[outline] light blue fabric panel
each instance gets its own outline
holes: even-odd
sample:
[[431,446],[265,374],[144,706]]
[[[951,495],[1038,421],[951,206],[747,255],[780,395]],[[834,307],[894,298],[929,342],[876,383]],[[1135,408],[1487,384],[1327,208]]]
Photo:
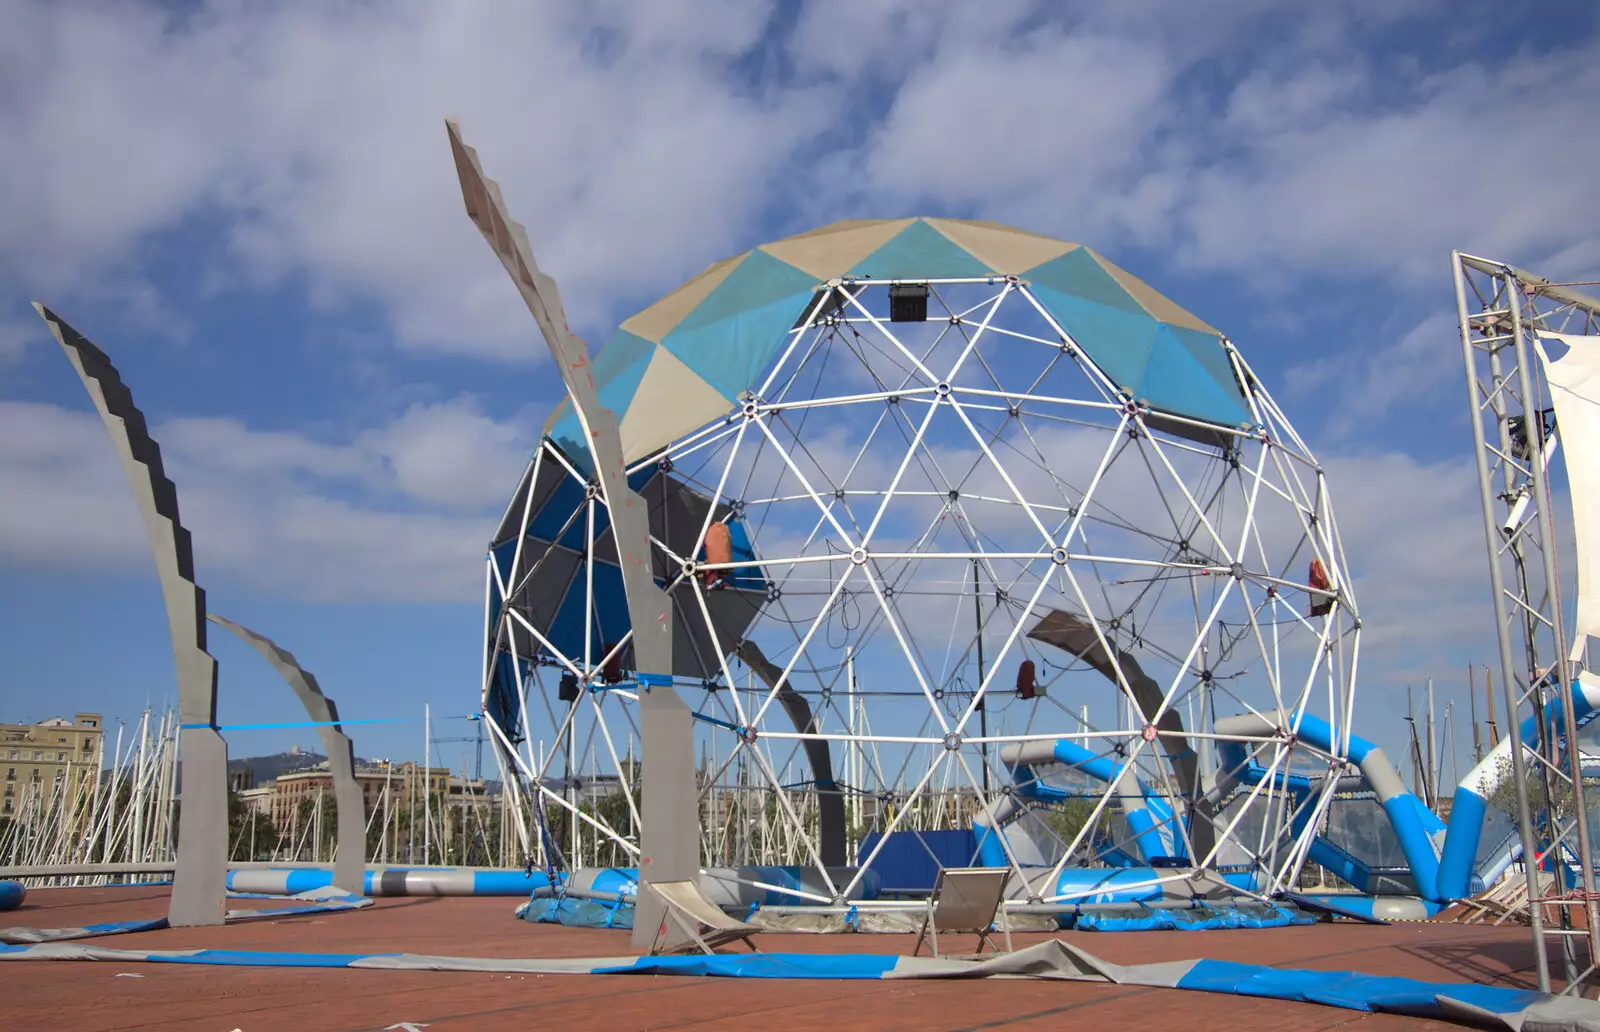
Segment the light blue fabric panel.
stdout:
[[1021,278],[1035,287],[1045,287],[1057,292],[1074,296],[1133,314],[1148,316],[1148,312],[1083,248],[1078,248],[1024,272]]
[[1253,420],[1238,390],[1229,383],[1219,382],[1177,338],[1172,326],[1158,324],[1137,393],[1155,410],[1229,426],[1249,425]]
[[1163,324],[1172,337],[1186,349],[1207,372],[1211,378],[1248,410],[1230,359],[1222,345],[1220,335],[1169,324]]
[[782,297],[763,306],[750,308],[711,324],[692,328],[679,327],[667,335],[663,345],[732,404],[741,392],[757,390],[774,362],[787,346],[791,329],[814,293],[808,285],[805,290]]
[[1126,387],[1136,396],[1142,394],[1145,371],[1160,324],[1152,317],[1141,312],[1128,311],[1041,285],[1035,285],[1032,290],[1036,298],[1117,387]]
[[892,955],[856,954],[850,955],[762,953],[753,955],[677,956],[640,957],[634,964],[623,967],[595,969],[596,974],[620,973],[759,978],[822,978],[848,980],[881,979],[885,973],[893,969],[900,958]]
[[[593,567],[595,629],[592,643],[598,660],[602,644],[619,642],[631,627],[622,576],[619,567],[600,562]],[[584,614],[588,588],[585,576],[581,571],[570,584],[555,617],[544,632],[554,646],[570,659],[581,664],[584,644]]]
[[994,275],[994,270],[923,220],[917,219],[850,269],[848,275],[878,280],[980,277]]
[[[749,253],[733,271],[663,337],[663,345],[676,334],[703,329],[754,310],[800,295],[809,300],[814,295],[818,282],[815,277],[763,251],[756,250]],[[696,368],[688,356],[675,351],[692,368]]]
[[1406,1013],[1424,1017],[1453,1018],[1437,1002],[1442,995],[1496,1014],[1514,1014],[1546,998],[1542,993],[1498,987],[1453,983],[1432,983],[1409,979],[1377,976],[1353,972],[1332,972],[1274,969],[1266,966],[1202,959],[1179,981],[1177,988],[1315,1003],[1368,1012]]
[[[618,330],[595,359],[593,373],[600,403],[615,414],[620,422],[632,401],[656,348],[655,344],[626,331]],[[576,413],[570,408],[552,427],[549,436],[559,444],[570,461],[581,470],[592,471],[592,460]]]

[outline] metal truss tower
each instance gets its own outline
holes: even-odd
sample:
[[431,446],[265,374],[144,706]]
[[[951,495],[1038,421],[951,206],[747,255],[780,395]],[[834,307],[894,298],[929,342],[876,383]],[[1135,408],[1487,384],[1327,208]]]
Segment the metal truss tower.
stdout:
[[[1535,353],[1540,332],[1600,334],[1600,301],[1515,267],[1452,251],[1452,267],[1486,537],[1503,687],[1513,734],[1523,730],[1524,749],[1510,749],[1539,988],[1549,991],[1548,951],[1553,939],[1561,944],[1568,992],[1579,993],[1594,977],[1600,950],[1592,855],[1579,747],[1563,748],[1578,741],[1575,706],[1569,703],[1570,687],[1588,666],[1585,637],[1569,642],[1560,571],[1559,540],[1549,472],[1560,438],[1542,366]],[[1540,888],[1542,867],[1557,875],[1549,895]],[[1573,908],[1583,908],[1586,930],[1574,928]],[[1579,939],[1588,940],[1588,962],[1580,963]],[[1547,905],[1555,908],[1556,922],[1545,921]]]

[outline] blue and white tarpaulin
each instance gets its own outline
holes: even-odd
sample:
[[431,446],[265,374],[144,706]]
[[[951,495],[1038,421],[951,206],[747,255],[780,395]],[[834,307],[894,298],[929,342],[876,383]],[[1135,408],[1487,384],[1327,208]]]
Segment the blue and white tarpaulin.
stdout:
[[1267,966],[1200,959],[1127,966],[1109,963],[1061,940],[1051,940],[1013,953],[982,960],[935,959],[873,954],[794,954],[528,959],[451,957],[410,954],[329,954],[226,950],[123,950],[60,942],[0,948],[0,961],[87,960],[235,966],[461,971],[537,974],[702,976],[756,978],[879,980],[1006,977],[1160,987],[1303,1002],[1376,1013],[1395,1013],[1525,1032],[1600,1032],[1600,1003],[1522,990],[1465,983],[1439,983],[1358,973],[1276,969]]

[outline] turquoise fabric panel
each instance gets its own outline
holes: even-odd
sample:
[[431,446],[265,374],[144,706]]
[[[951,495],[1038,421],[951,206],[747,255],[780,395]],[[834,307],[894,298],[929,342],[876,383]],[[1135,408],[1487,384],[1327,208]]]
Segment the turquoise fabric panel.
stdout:
[[995,275],[990,267],[919,218],[849,270],[849,275],[880,280],[973,277]]
[[790,330],[814,295],[814,284],[808,281],[804,289],[778,298],[762,306],[743,310],[712,323],[690,327],[687,321],[664,338],[663,345],[731,403],[744,391],[758,389],[764,376],[788,343]]
[[1252,419],[1242,398],[1230,384],[1220,383],[1174,335],[1172,326],[1160,325],[1155,336],[1137,394],[1155,410],[1231,426],[1250,423]]
[[1136,396],[1141,393],[1144,374],[1160,324],[1148,314],[1131,312],[1045,286],[1035,284],[1031,289],[1038,300],[1109,378],[1119,387],[1128,387]]
[[1140,315],[1149,314],[1091,255],[1087,250],[1080,247],[1024,272],[1021,278],[1033,286],[1040,286]]
[[[663,338],[664,343],[680,333],[702,329],[755,309],[761,309],[800,293],[809,299],[818,285],[816,278],[762,251],[751,251],[740,264]],[[687,362],[686,356],[675,351]]]

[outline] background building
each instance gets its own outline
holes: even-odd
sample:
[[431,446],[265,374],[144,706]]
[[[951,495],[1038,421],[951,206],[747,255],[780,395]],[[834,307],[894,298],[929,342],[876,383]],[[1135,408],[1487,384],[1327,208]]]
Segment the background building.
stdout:
[[72,721],[57,716],[35,724],[0,724],[0,770],[4,771],[3,785],[0,789],[0,815],[12,815],[34,800],[46,805],[59,791],[75,792],[85,779],[91,779],[100,766],[102,757],[102,715],[97,713],[77,713]]

